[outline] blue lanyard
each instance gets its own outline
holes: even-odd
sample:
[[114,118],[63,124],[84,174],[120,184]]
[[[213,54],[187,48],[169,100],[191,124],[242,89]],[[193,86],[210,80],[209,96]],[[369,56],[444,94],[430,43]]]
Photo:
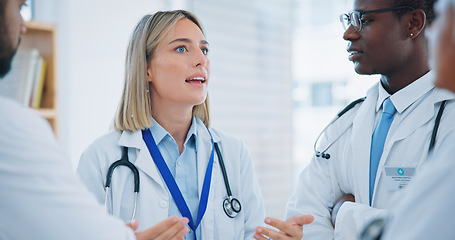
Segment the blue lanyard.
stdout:
[[212,149],[205,176],[203,184],[202,191],[199,204],[197,217],[196,224],[194,224],[192,216],[179,188],[155,142],[150,130],[151,129],[147,129],[142,131],[143,138],[156,165],[168,188],[181,214],[189,219],[189,227],[193,230],[194,234],[194,239],[196,240],[196,230],[202,218],[205,213],[207,206],[212,174],[214,155],[214,142],[211,136]]

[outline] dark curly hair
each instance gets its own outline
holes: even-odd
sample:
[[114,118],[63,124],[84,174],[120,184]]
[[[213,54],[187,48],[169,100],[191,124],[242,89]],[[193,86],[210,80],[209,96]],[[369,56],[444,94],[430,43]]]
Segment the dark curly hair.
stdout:
[[4,21],[5,16],[4,16],[6,13],[6,5],[7,1],[10,1],[8,0],[0,0],[0,20]]

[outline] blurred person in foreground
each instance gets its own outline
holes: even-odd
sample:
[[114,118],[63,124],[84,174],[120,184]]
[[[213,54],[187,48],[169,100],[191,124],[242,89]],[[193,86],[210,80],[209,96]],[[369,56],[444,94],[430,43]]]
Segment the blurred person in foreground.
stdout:
[[[144,239],[181,239],[189,231],[185,226],[188,220],[184,218],[179,220],[176,216],[167,219],[156,225],[141,232],[134,233],[131,228],[137,229],[138,222],[129,223],[129,228],[120,220],[105,213],[103,206],[97,203],[95,198],[85,187],[73,171],[69,160],[61,150],[47,121],[32,110],[4,97],[0,97],[0,228],[0,239],[72,239],[76,240],[87,239],[123,240]],[[12,59],[16,52],[20,42],[21,35],[27,31],[20,11],[26,0],[0,0],[0,79],[10,71]]]

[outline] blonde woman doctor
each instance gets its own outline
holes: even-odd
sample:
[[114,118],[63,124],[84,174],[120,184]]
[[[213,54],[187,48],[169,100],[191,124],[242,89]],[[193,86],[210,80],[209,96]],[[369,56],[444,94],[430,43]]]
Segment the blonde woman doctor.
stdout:
[[[210,73],[209,62],[207,55],[209,46],[200,23],[194,15],[185,10],[159,12],[144,16],[137,25],[130,40],[127,53],[124,90],[114,121],[114,130],[101,137],[91,144],[82,155],[77,170],[82,180],[95,195],[100,203],[105,204],[108,212],[128,222],[133,218],[139,220],[140,225],[139,229],[155,224],[173,215],[188,217],[190,232],[186,235],[185,239],[251,239],[256,227],[262,224],[264,217],[264,208],[260,189],[253,170],[250,157],[243,143],[239,140],[209,127],[209,117],[207,88]],[[118,160],[127,157],[137,170],[138,178],[129,167],[119,166],[112,173],[110,188],[105,188],[109,167]],[[139,178],[139,190],[136,204],[134,180]],[[228,199],[233,204],[226,207]],[[122,158],[123,148],[127,154]]]

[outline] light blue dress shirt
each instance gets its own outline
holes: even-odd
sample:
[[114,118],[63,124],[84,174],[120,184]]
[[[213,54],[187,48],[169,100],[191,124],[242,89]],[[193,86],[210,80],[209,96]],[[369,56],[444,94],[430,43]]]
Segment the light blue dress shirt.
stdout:
[[[198,133],[196,119],[193,115],[192,123],[185,139],[183,153],[180,155],[178,146],[174,138],[160,125],[153,119],[153,125],[150,129],[152,134],[163,157],[179,188],[187,204],[193,218],[193,222],[196,223],[199,204],[197,162],[197,139]],[[182,216],[174,201],[172,200],[169,205],[169,216]],[[190,232],[184,238],[194,240],[194,233],[190,228]],[[201,229],[199,226],[196,230],[197,238],[200,239],[201,233]],[[169,195],[169,199],[173,199],[167,187],[166,189]]]

